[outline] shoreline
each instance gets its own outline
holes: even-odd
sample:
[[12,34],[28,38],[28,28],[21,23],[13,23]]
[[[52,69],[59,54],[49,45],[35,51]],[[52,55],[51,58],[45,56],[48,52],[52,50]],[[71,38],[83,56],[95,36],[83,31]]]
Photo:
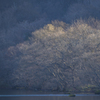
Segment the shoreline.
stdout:
[[32,88],[28,89],[30,88],[20,87],[16,87],[12,88],[8,87],[9,88],[2,88],[4,87],[0,88],[0,91],[14,91],[15,92],[16,91],[29,93],[38,94],[99,94],[100,96],[100,88],[96,88],[90,89],[92,88],[82,89],[77,89],[63,90],[58,90],[44,89],[30,89]]
[[18,91],[22,92],[26,92],[29,93],[27,92],[31,93],[30,92],[34,94],[67,94],[65,95],[70,94],[95,94],[95,92],[86,92],[88,91],[80,92],[74,92],[76,91],[72,92],[74,91],[69,92],[65,91],[66,92],[60,91],[45,91],[39,90],[41,91],[36,91],[29,89],[25,90],[27,89],[0,89],[0,91],[16,91],[14,92]]

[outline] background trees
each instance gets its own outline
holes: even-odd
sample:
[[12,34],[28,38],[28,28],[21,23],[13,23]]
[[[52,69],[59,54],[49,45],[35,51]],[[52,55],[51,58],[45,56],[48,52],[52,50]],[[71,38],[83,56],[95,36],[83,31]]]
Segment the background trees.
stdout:
[[88,86],[99,87],[100,79],[99,57],[100,45],[100,30],[99,11],[98,6],[95,1],[91,0],[88,3],[87,0],[59,0],[32,0],[26,1],[28,0],[18,0],[16,1],[9,1],[11,2],[6,1],[7,7],[4,1],[1,2],[5,5],[0,7],[0,46],[0,80],[1,78],[0,86],[5,88],[9,87],[10,88],[23,87],[36,90],[62,90],[79,89]]

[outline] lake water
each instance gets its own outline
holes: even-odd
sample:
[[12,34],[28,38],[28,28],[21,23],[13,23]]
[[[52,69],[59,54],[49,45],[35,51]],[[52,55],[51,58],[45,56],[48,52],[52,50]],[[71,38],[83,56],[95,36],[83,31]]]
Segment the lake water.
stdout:
[[100,100],[100,95],[88,94],[76,94],[76,97],[68,97],[68,95],[66,94],[48,94],[44,93],[46,94],[39,93],[35,93],[31,91],[27,91],[17,90],[0,90],[0,100]]

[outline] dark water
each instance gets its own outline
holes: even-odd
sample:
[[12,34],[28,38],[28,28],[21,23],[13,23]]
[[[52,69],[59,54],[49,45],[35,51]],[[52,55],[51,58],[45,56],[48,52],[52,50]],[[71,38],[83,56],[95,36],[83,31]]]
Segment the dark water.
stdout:
[[15,90],[16,91],[8,90],[1,90],[0,93],[0,100],[100,100],[100,95],[88,94],[76,94],[76,97],[68,97],[68,95],[64,94],[45,94],[35,93],[31,91],[27,91]]

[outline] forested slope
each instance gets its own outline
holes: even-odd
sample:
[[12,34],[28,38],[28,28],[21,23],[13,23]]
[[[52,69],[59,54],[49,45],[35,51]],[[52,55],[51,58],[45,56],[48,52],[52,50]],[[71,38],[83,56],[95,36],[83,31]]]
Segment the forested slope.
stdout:
[[0,88],[25,89],[56,91],[93,91],[97,88],[100,88],[100,33],[99,8],[100,2],[96,0],[41,0],[18,0],[8,2],[7,0],[3,3],[3,1],[1,0],[5,7],[1,6],[0,11]]

